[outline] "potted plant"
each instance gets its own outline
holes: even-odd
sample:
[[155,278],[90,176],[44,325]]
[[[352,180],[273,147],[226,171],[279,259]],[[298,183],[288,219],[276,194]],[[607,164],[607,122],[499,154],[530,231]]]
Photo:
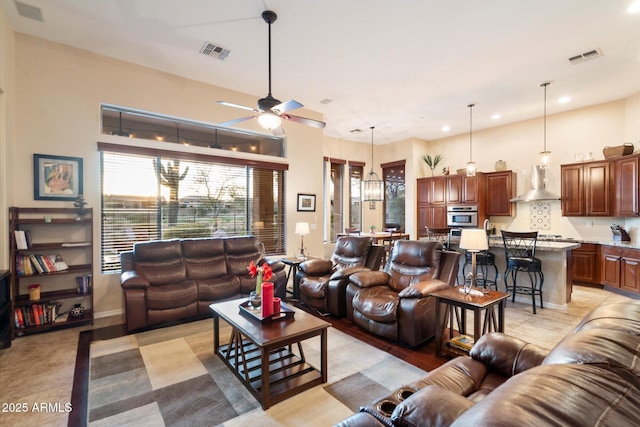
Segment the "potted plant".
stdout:
[[437,166],[440,162],[442,160],[442,156],[440,155],[439,154],[432,158],[431,155],[427,154],[422,157],[422,159],[425,163],[430,169],[432,174],[432,176],[434,176],[434,172]]

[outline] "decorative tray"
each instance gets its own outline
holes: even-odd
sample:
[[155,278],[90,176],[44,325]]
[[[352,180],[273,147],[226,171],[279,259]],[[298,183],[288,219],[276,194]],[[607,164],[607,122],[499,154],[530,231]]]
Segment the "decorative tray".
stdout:
[[293,318],[295,314],[295,311],[282,301],[280,307],[280,313],[276,313],[272,315],[265,317],[262,316],[261,307],[255,308],[251,307],[250,301],[246,300],[240,304],[239,303],[240,313],[250,318],[258,321],[261,323],[267,323],[278,320]]

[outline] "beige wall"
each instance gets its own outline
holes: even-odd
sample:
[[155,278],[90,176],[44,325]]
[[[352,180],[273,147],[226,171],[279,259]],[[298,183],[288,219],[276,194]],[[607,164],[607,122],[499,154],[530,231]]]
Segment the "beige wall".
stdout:
[[[32,157],[34,153],[75,156],[84,158],[84,194],[89,206],[99,211],[100,201],[100,167],[96,141],[104,141],[159,146],[169,149],[177,149],[175,144],[132,140],[100,134],[100,104],[106,102],[211,123],[221,122],[239,116],[243,111],[217,105],[218,99],[252,106],[258,98],[153,70],[29,36],[15,34],[16,93],[15,116],[15,140],[9,141],[3,178],[10,180],[5,199],[0,205],[0,210],[5,219],[8,206],[72,206],[71,202],[33,201]],[[287,175],[287,239],[291,254],[298,245],[299,237],[294,234],[293,223],[304,220],[318,225],[322,220],[320,212],[312,213],[296,212],[296,193],[309,193],[322,195],[322,132],[318,129],[291,123],[286,125],[288,159],[267,158],[272,161],[290,163]],[[119,278],[116,274],[99,275],[99,248],[100,224],[97,220],[94,224],[95,255],[95,302],[98,315],[117,311],[123,308]],[[314,253],[322,251],[321,230],[315,229],[305,240],[306,246]],[[180,151],[210,152],[207,148],[193,147],[179,147]],[[309,111],[301,111],[301,115],[322,119],[322,115]],[[263,156],[240,153],[235,156],[260,158],[264,160]],[[247,128],[257,131],[256,125],[247,124]],[[6,251],[2,262],[8,266]]]
[[[100,134],[99,104],[105,102],[211,123],[220,122],[237,117],[239,111],[215,104],[222,99],[251,106],[261,94],[248,95],[190,80],[32,37],[14,33],[0,8],[0,114],[0,239],[7,242],[7,210],[9,206],[71,206],[70,202],[33,201],[33,153],[71,155],[84,158],[84,194],[90,206],[99,209],[100,202],[98,141],[123,142],[122,138]],[[287,242],[291,255],[300,242],[292,229],[296,221],[311,222],[312,234],[304,238],[311,255],[323,254],[323,209],[322,157],[326,156],[365,162],[365,175],[370,169],[370,145],[323,137],[321,130],[286,123],[288,159],[272,159],[288,162],[287,185]],[[575,152],[592,152],[595,158],[602,158],[602,146],[620,144],[627,141],[638,143],[640,139],[640,93],[630,98],[560,114],[549,114],[547,146],[553,152],[553,166],[549,175],[548,189],[560,193],[559,164],[573,162]],[[493,171],[495,160],[502,159],[518,174],[518,193],[523,192],[529,185],[525,177],[542,147],[542,118],[474,132],[474,158],[482,171]],[[374,170],[380,175],[380,163],[406,159],[407,190],[406,229],[415,235],[415,178],[425,176],[420,157],[426,153],[444,155],[442,166],[449,166],[453,170],[463,167],[468,159],[468,134],[431,141],[411,139],[374,147]],[[552,202],[554,232],[578,237],[609,236],[608,226],[614,219],[593,220],[590,226],[587,221],[559,217],[559,202]],[[123,304],[117,275],[101,275],[95,270],[96,312],[101,315],[122,310]],[[317,212],[296,212],[296,193],[317,194]],[[497,222],[513,228],[528,227],[528,205],[519,204],[517,219],[494,218]],[[363,223],[382,225],[382,210],[379,202],[373,212],[365,206]],[[0,246],[0,268],[9,268],[7,243]],[[95,223],[95,262],[98,267],[100,223]],[[638,231],[638,220],[618,220],[632,230]],[[322,116],[309,110],[300,114],[322,120]],[[259,131],[254,123],[249,122],[245,128]],[[181,150],[207,150],[195,147],[185,147]],[[133,141],[141,145],[158,143]]]

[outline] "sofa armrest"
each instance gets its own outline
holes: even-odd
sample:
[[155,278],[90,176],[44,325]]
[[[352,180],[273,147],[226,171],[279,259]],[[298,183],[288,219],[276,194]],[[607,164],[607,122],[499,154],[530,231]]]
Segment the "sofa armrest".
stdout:
[[[285,264],[279,260],[275,259],[264,259],[264,263],[268,264],[274,273],[285,269]],[[259,264],[262,264],[263,260],[259,261]]]
[[364,288],[376,286],[387,286],[389,279],[389,274],[383,271],[376,270],[376,271],[368,270],[355,273],[349,277],[351,283],[361,288]]
[[326,274],[331,273],[333,269],[333,265],[330,260],[318,259],[311,259],[303,262],[299,264],[299,270],[303,272],[308,275],[317,276]]
[[400,298],[421,298],[429,296],[431,293],[448,288],[448,284],[441,280],[437,279],[431,279],[433,280],[424,281],[412,284],[401,290],[398,294]]
[[549,352],[549,350],[508,335],[497,332],[492,332],[481,337],[475,344],[470,351],[470,355],[473,359],[481,362],[491,367],[507,377],[513,376],[521,372],[541,364],[544,359]]
[[429,385],[418,391],[405,400],[399,403],[391,415],[391,420],[394,426],[416,426],[420,425],[439,426],[449,426],[463,413],[475,404],[468,399],[447,389],[433,385]]
[[351,267],[343,268],[332,273],[330,280],[335,280],[339,279],[348,278],[353,274],[360,272],[369,271],[370,269],[366,267],[362,266],[355,266]]
[[144,289],[149,288],[150,284],[145,278],[140,275],[135,271],[127,271],[122,273],[120,278],[122,289]]

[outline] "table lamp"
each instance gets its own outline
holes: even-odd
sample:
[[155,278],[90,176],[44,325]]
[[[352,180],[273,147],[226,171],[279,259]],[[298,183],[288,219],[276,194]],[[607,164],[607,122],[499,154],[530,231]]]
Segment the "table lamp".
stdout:
[[476,254],[481,251],[488,250],[488,244],[486,231],[483,229],[463,229],[461,233],[461,239],[460,237],[459,247],[468,251],[472,254],[472,270],[470,274],[470,280],[465,280],[464,289],[465,293],[469,293],[472,288],[477,286],[476,258]]
[[310,230],[309,223],[305,222],[297,222],[295,228],[295,234],[301,235],[301,243],[300,250],[298,256],[299,259],[306,259],[307,255],[305,254],[304,239],[304,235],[310,234]]

